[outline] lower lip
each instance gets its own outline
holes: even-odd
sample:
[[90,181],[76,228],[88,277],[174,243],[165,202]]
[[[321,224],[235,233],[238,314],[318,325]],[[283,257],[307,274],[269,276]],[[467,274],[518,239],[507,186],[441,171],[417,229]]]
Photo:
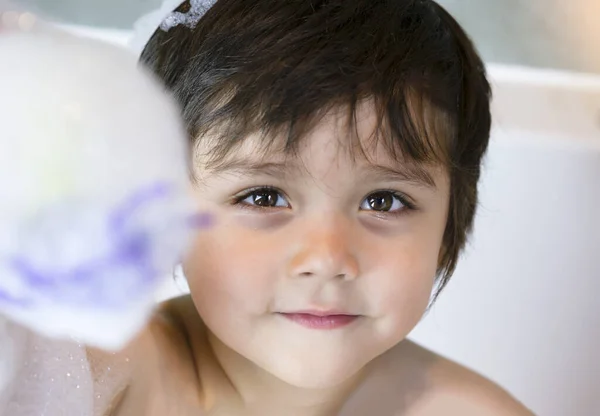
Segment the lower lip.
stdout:
[[348,325],[355,321],[358,317],[353,315],[335,315],[321,316],[299,313],[292,313],[290,314],[281,314],[286,318],[293,322],[310,329],[323,329],[323,330],[340,328]]

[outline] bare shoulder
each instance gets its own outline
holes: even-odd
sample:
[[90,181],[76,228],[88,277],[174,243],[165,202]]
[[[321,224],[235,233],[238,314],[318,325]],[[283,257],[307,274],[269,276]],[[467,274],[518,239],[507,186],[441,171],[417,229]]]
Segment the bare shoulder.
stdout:
[[411,342],[407,342],[403,347],[403,354],[417,364],[423,374],[423,378],[427,380],[427,390],[406,410],[405,415],[412,416],[446,415],[477,416],[485,415],[492,416],[530,416],[534,414],[506,391],[495,383],[471,370]]
[[[180,375],[179,371],[185,368],[181,361],[184,356],[185,340],[176,315],[173,311],[175,301],[168,301],[158,307],[145,327],[128,345],[118,352],[109,352],[94,348],[87,347],[87,355],[95,388],[95,416],[111,416],[135,414],[141,414],[141,407],[149,405],[148,400],[151,391],[169,390],[167,385],[173,374]],[[160,403],[152,403],[156,408]]]

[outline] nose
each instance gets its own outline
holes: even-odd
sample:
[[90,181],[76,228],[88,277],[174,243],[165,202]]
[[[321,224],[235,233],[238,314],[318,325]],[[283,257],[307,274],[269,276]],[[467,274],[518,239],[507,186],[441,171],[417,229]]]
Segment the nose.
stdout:
[[351,248],[351,239],[349,225],[339,220],[325,223],[313,224],[309,227],[302,227],[302,231],[297,234],[298,244],[289,262],[289,276],[294,278],[309,277],[326,279],[335,278],[342,280],[355,280],[359,274],[359,262]]

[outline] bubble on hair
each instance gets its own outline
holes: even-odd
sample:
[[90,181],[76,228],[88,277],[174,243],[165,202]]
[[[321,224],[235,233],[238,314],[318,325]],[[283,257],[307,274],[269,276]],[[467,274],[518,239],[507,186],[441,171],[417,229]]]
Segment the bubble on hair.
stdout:
[[163,21],[160,26],[160,29],[166,32],[175,27],[181,25],[183,25],[191,29],[194,29],[198,22],[211,7],[215,4],[217,0],[190,0],[190,9],[185,13],[175,11],[168,15]]

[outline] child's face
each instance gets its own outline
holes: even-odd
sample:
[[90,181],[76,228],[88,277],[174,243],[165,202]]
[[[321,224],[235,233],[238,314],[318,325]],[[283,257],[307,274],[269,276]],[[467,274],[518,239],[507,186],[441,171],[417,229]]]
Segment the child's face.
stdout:
[[[221,172],[198,169],[200,208],[216,216],[216,226],[200,234],[184,267],[196,307],[207,326],[221,343],[270,373],[295,386],[320,387],[337,385],[355,374],[370,361],[403,340],[419,320],[428,303],[434,282],[448,210],[449,184],[445,169],[413,166],[393,160],[383,148],[369,148],[367,141],[375,125],[375,115],[365,106],[359,114],[358,131],[367,149],[368,161],[358,152],[350,153],[339,128],[339,118],[331,116],[323,120],[302,144],[297,158],[274,153],[262,158],[249,137]],[[337,315],[348,314],[351,318],[330,317],[321,319],[293,313],[308,312]],[[417,168],[425,171],[410,179]],[[428,175],[433,183],[422,180]]]

